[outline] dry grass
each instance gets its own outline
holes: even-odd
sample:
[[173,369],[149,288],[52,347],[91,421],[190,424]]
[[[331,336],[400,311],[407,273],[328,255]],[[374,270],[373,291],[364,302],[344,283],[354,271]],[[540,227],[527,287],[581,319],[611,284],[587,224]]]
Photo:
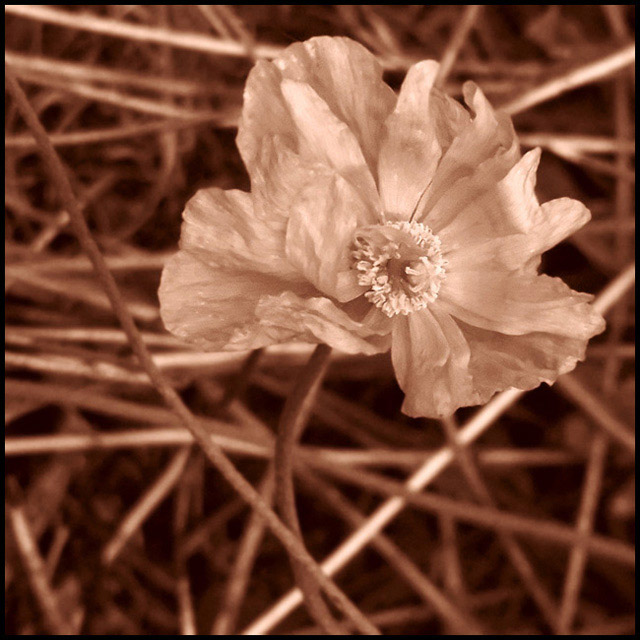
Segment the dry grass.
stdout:
[[[233,142],[244,80],[256,57],[271,56],[288,43],[321,34],[351,36],[378,54],[395,89],[411,62],[431,57],[444,61],[439,81],[454,95],[469,77],[512,114],[524,147],[543,146],[537,193],[542,201],[566,195],[580,199],[594,212],[591,224],[545,256],[545,272],[561,276],[574,288],[598,294],[609,328],[590,345],[586,362],[552,388],[500,395],[483,409],[459,410],[453,422],[408,419],[398,412],[402,400],[387,356],[366,359],[335,354],[293,465],[300,522],[306,546],[367,618],[387,635],[416,635],[460,632],[629,634],[634,631],[634,307],[633,303],[634,159],[633,6],[336,6],[175,6],[107,5],[66,9],[18,5],[6,8],[6,58],[65,165],[84,216],[159,371],[267,503],[272,500],[274,433],[284,401],[311,348],[286,344],[247,360],[242,355],[197,353],[166,334],[158,317],[156,291],[163,260],[175,248],[184,201],[200,187],[248,188],[248,179]],[[7,540],[5,568],[6,633],[19,634],[313,633],[279,540],[224,480],[150,383],[77,241],[57,181],[52,181],[13,98],[6,98],[6,408]]]

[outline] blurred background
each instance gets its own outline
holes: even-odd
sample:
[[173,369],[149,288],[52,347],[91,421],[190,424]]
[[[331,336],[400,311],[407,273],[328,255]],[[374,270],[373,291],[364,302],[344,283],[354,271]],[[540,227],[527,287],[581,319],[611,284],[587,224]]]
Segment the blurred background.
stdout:
[[[566,195],[583,201],[594,214],[588,226],[544,256],[544,272],[562,277],[572,288],[598,294],[634,261],[634,5],[455,6],[451,5],[111,5],[69,6],[5,6],[5,57],[63,160],[86,219],[158,366],[245,476],[270,501],[272,490],[267,471],[277,420],[294,377],[312,350],[307,345],[285,345],[257,354],[202,354],[166,334],[158,315],[157,289],[163,262],[177,247],[183,205],[203,186],[249,189],[248,178],[234,143],[244,82],[256,58],[275,56],[286,45],[318,35],[349,35],[379,56],[388,83],[397,90],[410,64],[433,57],[446,67],[446,91],[459,98],[463,81],[474,79],[494,104],[511,114],[523,148],[543,147],[537,192],[541,202]],[[238,634],[251,625],[294,585],[284,549],[206,460],[174,415],[166,408],[140,368],[73,233],[58,192],[12,99],[6,92],[5,123],[6,500],[5,631],[11,634]],[[390,495],[402,493],[405,481],[432,453],[455,450],[454,460],[435,475],[422,496],[388,522],[383,544],[364,544],[340,570],[336,582],[385,635],[455,634],[472,622],[492,634],[631,634],[634,630],[634,302],[631,287],[621,288],[607,314],[608,330],[590,343],[586,361],[552,388],[542,385],[490,420],[485,433],[460,450],[451,446],[452,429],[466,425],[477,409],[460,409],[451,421],[413,420],[399,413],[402,398],[387,355],[370,358],[335,355],[298,454],[308,468],[295,479],[305,544],[318,561],[330,554]],[[312,623],[301,606],[263,626],[263,633],[314,634]]]

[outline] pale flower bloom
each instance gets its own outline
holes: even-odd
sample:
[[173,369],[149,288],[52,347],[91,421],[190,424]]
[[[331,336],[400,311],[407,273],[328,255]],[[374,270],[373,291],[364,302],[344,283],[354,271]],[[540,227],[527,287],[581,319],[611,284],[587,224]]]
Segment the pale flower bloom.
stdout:
[[469,82],[463,89],[468,110],[433,86],[438,66],[435,61],[422,61],[409,69],[398,96],[383,82],[381,66],[364,47],[346,38],[320,37],[290,46],[274,62],[259,61],[248,76],[237,144],[251,179],[251,193],[213,188],[200,190],[186,205],[179,252],[165,266],[159,293],[162,317],[169,331],[208,350],[246,350],[289,341],[325,343],[343,352],[373,354],[390,349],[398,381],[406,396],[402,409],[407,415],[435,417],[453,413],[458,407],[483,403],[496,392],[511,387],[529,389],[569,371],[583,358],[587,341],[604,329],[604,320],[589,305],[592,296],[570,290],[560,279],[538,274],[540,255],[586,223],[591,215],[579,201],[563,198],[540,205],[534,193],[539,148],[522,155],[509,117],[493,110],[478,87]]

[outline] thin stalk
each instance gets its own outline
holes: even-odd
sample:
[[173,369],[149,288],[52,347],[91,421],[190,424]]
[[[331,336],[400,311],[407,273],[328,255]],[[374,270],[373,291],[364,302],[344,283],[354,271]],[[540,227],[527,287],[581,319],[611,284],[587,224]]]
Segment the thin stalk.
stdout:
[[[331,350],[327,345],[320,344],[316,348],[286,402],[279,423],[274,456],[276,502],[284,522],[302,538],[295,501],[295,493],[293,481],[294,458],[296,454],[296,447],[308,420],[321,383],[329,365]],[[316,623],[327,633],[333,635],[344,635],[345,631],[335,619],[323,599],[317,585],[311,578],[306,568],[290,555],[290,561],[296,582],[302,593],[309,613]]]

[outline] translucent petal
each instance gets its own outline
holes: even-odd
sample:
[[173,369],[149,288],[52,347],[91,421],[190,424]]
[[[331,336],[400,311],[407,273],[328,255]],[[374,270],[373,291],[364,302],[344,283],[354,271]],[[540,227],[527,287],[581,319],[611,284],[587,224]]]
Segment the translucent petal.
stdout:
[[246,82],[243,97],[243,106],[236,139],[238,150],[251,177],[260,162],[260,157],[263,141],[267,137],[278,136],[282,144],[294,150],[297,148],[296,131],[283,98],[281,90],[282,72],[272,63],[261,59],[251,70]]
[[486,240],[518,233],[526,233],[532,228],[539,206],[534,190],[540,152],[538,148],[526,154],[503,177],[504,164],[493,159],[478,167],[473,174],[458,181],[446,195],[441,198],[428,217],[431,226],[449,250]]
[[299,153],[303,160],[321,162],[334,169],[355,186],[361,194],[363,199],[373,207],[377,206],[378,199],[376,186],[355,136],[346,124],[337,118],[327,105],[309,85],[291,80],[282,80],[282,92],[297,130],[299,145]]
[[276,134],[292,149],[297,150],[297,134],[282,97],[281,84],[283,78],[305,83],[328,105],[332,113],[352,131],[371,170],[375,170],[383,123],[396,101],[395,93],[382,81],[382,69],[374,56],[359,44],[346,38],[319,37],[289,46],[274,62],[259,61],[250,73],[245,88],[243,110],[236,143],[251,176],[259,162],[260,149],[265,136]]
[[216,188],[199,190],[188,202],[183,213],[184,222],[182,226],[180,244],[181,248],[190,252],[206,264],[230,269],[253,270],[292,280],[300,280],[299,275],[286,259],[284,229],[278,230],[268,225],[255,215],[251,195],[237,190],[226,191]]
[[354,188],[337,173],[326,170],[317,172],[315,179],[300,190],[297,198],[292,204],[286,237],[286,250],[289,261],[294,266],[323,293],[342,302],[346,302],[362,294],[367,289],[357,284],[357,272],[352,268],[351,245],[357,228],[375,222],[376,218],[371,209],[364,204]]
[[469,368],[473,376],[475,387],[483,397],[483,401],[489,399],[494,393],[513,387],[524,390],[535,388],[542,382],[551,384],[561,375],[574,369],[577,362],[584,359],[587,343],[587,339],[537,332],[515,336],[506,335],[477,328],[457,321],[470,347],[471,356]]
[[392,360],[399,384],[406,396],[401,410],[411,417],[441,417],[453,414],[458,407],[477,404],[480,400],[468,368],[470,357],[469,347],[462,333],[453,320],[435,307],[398,318],[395,322],[392,337]]
[[[265,336],[276,336],[283,341],[295,341],[324,343],[343,352],[350,353],[374,354],[388,350],[390,341],[388,336],[378,334],[362,323],[355,321],[329,299],[321,297],[301,297],[290,291],[276,295],[262,297],[256,309],[256,315],[259,319],[261,332]],[[264,344],[274,343],[271,341]]]
[[301,189],[310,182],[315,181],[318,172],[326,171],[326,167],[312,161],[305,161],[299,155],[284,144],[279,136],[266,136],[261,147],[259,161],[252,176],[252,195],[255,215],[270,227],[280,230],[284,235],[293,202],[297,199]]
[[532,220],[533,227],[527,232],[486,239],[482,230],[475,228],[475,233],[469,233],[457,239],[448,233],[442,243],[447,247],[446,257],[451,271],[466,271],[479,268],[493,270],[504,268],[508,270],[517,270],[521,269],[533,271],[537,268],[540,255],[582,227],[591,217],[587,208],[580,202],[567,198],[562,198],[541,205],[537,210]]
[[222,350],[228,348],[233,335],[241,327],[253,324],[257,326],[255,309],[261,296],[280,293],[286,285],[279,279],[254,271],[243,271],[226,269],[206,264],[187,251],[180,251],[167,262],[163,271],[159,290],[160,312],[166,328],[177,336],[208,350]]
[[438,305],[456,317],[474,326],[511,335],[521,335],[533,332],[547,332],[574,338],[588,339],[604,330],[604,321],[589,303],[593,296],[571,290],[562,280],[544,275],[472,269],[466,271],[454,271],[448,272],[439,292]]
[[478,87],[471,83],[466,83],[463,90],[465,100],[475,114],[457,133],[442,158],[431,185],[426,193],[415,219],[426,223],[435,231],[443,228],[460,212],[459,203],[461,198],[468,202],[485,192],[488,186],[504,178],[519,159],[519,152],[517,140],[510,118],[501,112],[495,112]]
[[530,241],[529,252],[533,255],[543,253],[574,233],[586,224],[591,218],[591,213],[581,202],[568,198],[559,198],[542,204],[536,211],[527,235]]
[[283,77],[307,83],[329,107],[334,114],[353,132],[372,171],[376,166],[383,124],[396,102],[395,94],[382,78],[382,69],[375,56],[361,45],[347,38],[322,36],[289,46],[274,63],[281,70]]
[[409,219],[421,196],[432,180],[441,155],[441,149],[436,132],[436,120],[433,116],[431,106],[431,96],[434,91],[433,86],[439,66],[435,61],[425,61],[412,66],[409,70],[402,85],[396,106],[392,114],[386,120],[378,165],[378,180],[379,190],[386,217],[390,219]]

